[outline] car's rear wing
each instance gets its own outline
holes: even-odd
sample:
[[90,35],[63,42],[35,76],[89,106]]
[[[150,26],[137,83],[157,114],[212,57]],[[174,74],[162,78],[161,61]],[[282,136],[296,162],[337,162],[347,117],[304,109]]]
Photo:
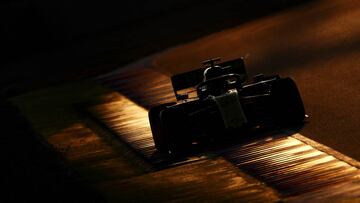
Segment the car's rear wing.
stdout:
[[[187,94],[179,94],[179,91],[190,88],[194,87],[203,81],[203,74],[206,68],[200,68],[195,70],[175,75],[171,77],[171,80],[174,92],[177,99],[178,100],[182,100],[187,98]],[[243,58],[239,58],[234,60],[223,62],[216,65],[222,66],[224,74],[228,74],[233,73],[247,76],[245,68],[244,60]]]

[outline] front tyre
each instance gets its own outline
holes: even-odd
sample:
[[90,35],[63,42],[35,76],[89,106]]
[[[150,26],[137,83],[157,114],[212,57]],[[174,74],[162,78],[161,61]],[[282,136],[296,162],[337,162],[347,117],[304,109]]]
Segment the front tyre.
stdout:
[[274,103],[276,107],[273,109],[277,112],[274,112],[279,122],[285,124],[294,124],[303,122],[305,117],[305,112],[302,100],[298,89],[294,81],[290,78],[283,78],[273,84],[272,90],[272,94],[274,99]]
[[167,109],[167,107],[176,104],[174,103],[167,103],[157,106],[153,107],[150,109],[148,114],[149,118],[150,125],[156,149],[161,152],[168,152],[169,150],[169,140],[164,131],[164,127],[161,120],[161,112],[166,109]]

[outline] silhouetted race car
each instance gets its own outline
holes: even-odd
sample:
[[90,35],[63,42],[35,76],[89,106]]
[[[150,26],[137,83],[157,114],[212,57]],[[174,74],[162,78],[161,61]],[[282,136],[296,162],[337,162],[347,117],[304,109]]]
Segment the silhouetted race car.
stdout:
[[305,112],[301,98],[297,87],[294,81],[290,77],[282,78],[278,75],[272,76],[257,75],[248,81],[243,58],[237,59],[216,64],[221,59],[217,58],[202,62],[206,67],[173,76],[171,78],[172,84],[177,101],[176,103],[168,103],[153,107],[149,112],[149,118],[154,141],[158,151],[165,152],[177,152],[189,149],[193,146],[205,143],[215,143],[230,136],[249,136],[249,132],[274,126],[279,126],[302,123],[304,120]]

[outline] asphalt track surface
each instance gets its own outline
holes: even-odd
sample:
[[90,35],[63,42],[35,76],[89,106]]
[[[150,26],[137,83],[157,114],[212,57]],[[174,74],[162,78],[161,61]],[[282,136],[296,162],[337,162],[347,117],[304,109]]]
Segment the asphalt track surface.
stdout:
[[306,4],[276,15],[264,18],[227,30],[204,37],[190,43],[179,46],[159,54],[147,61],[154,68],[168,75],[172,75],[199,67],[202,60],[220,56],[225,60],[236,58],[240,56],[245,56],[248,73],[252,75],[259,73],[272,74],[278,74],[294,78],[300,90],[307,113],[310,117],[308,123],[301,129],[300,133],[316,141],[326,145],[351,157],[360,160],[360,140],[359,136],[360,128],[360,67],[360,2],[355,0],[322,0]]

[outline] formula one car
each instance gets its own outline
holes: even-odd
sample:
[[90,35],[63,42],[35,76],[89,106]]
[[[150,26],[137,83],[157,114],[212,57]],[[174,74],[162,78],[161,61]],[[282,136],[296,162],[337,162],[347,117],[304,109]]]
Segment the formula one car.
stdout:
[[155,146],[159,152],[176,152],[183,151],[194,145],[211,142],[214,143],[218,140],[222,140],[229,136],[248,136],[248,132],[273,126],[277,126],[302,123],[304,121],[305,113],[304,107],[297,87],[294,81],[290,77],[282,78],[278,75],[270,76],[265,76],[261,74],[254,76],[252,80],[248,80],[243,58],[237,59],[216,64],[221,59],[217,58],[202,62],[206,67],[173,76],[171,78],[173,88],[177,101],[176,103],[168,103],[153,107],[149,112],[149,118]]

